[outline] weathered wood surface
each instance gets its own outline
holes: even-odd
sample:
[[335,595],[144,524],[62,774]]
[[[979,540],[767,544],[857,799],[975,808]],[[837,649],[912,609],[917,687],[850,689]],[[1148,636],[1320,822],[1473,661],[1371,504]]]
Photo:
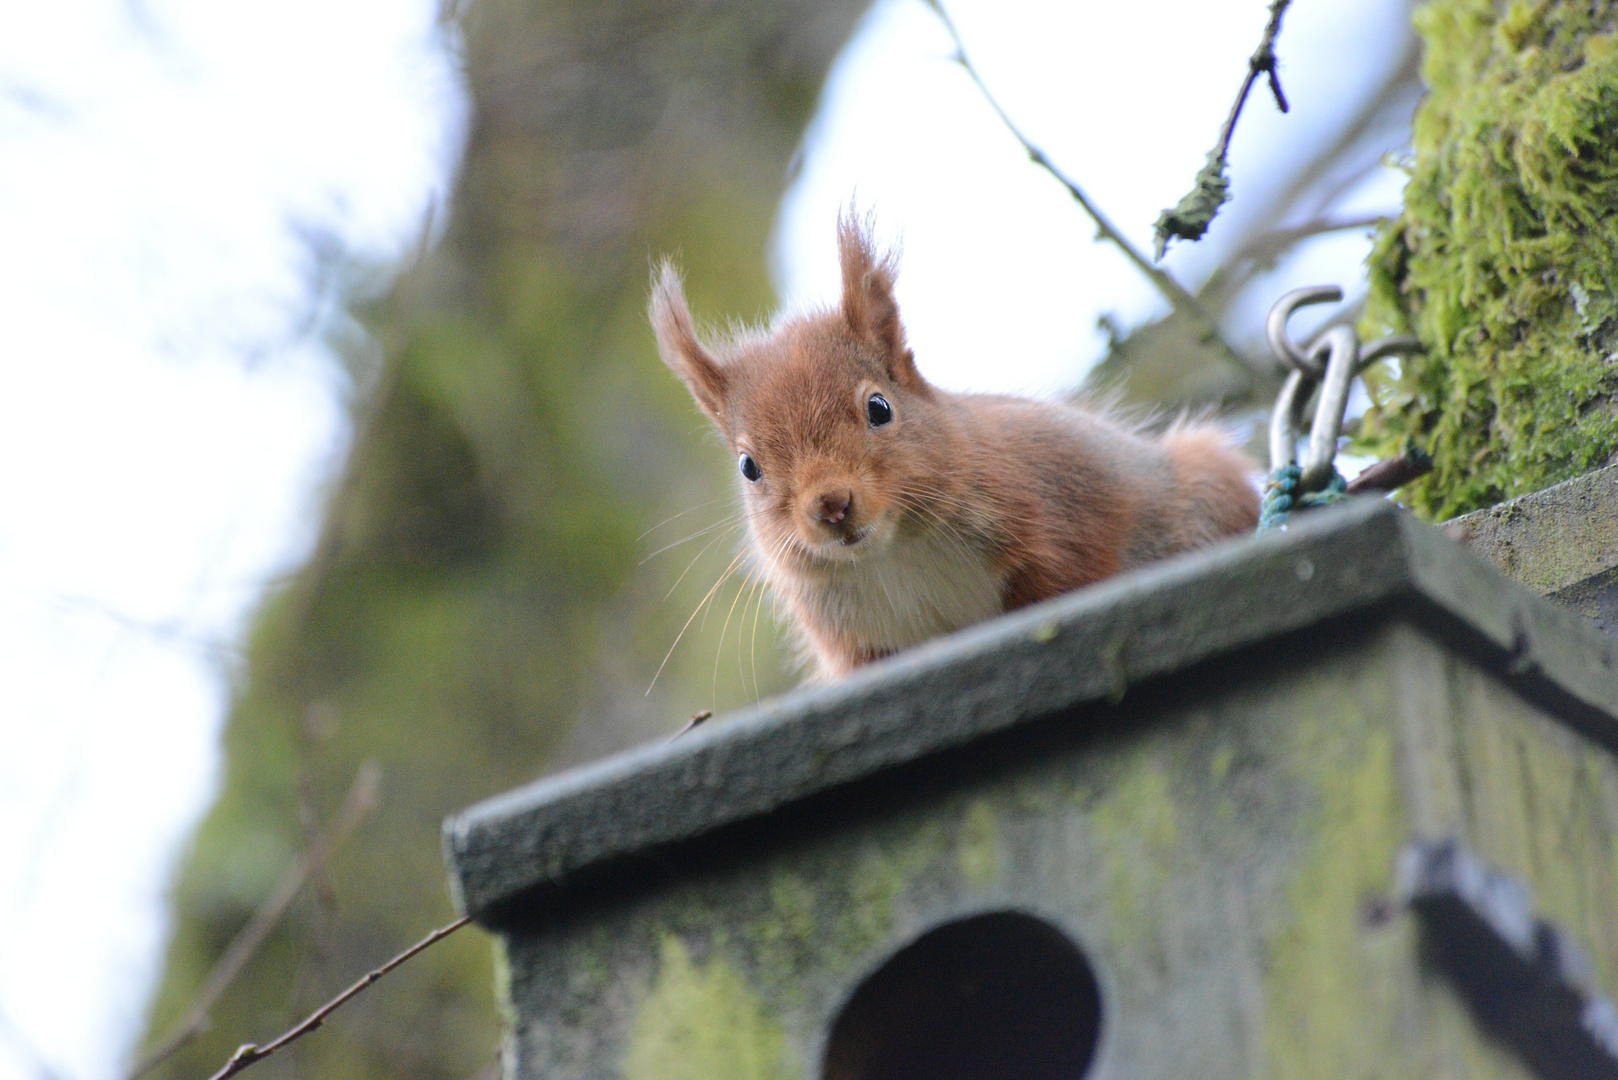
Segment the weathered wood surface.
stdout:
[[1503,574],[1585,616],[1609,633],[1618,633],[1618,466],[1610,466],[1520,498],[1454,519],[1449,527]]
[[1483,556],[1506,576],[1542,595],[1553,595],[1618,569],[1618,466],[1610,466],[1496,506],[1458,517],[1446,526],[1461,535],[1473,551]]
[[1009,909],[1037,914],[1079,943],[1099,975],[1105,1008],[1094,1077],[1519,1077],[1522,1066],[1482,1037],[1455,995],[1421,966],[1413,920],[1389,907],[1397,851],[1413,837],[1453,836],[1530,887],[1542,908],[1596,961],[1598,983],[1618,987],[1618,783],[1614,642],[1572,615],[1505,582],[1472,555],[1382,503],[1319,514],[1285,536],[1246,541],[1006,619],[867,672],[843,687],[790,697],[678,743],[512,794],[449,824],[446,838],[463,897],[501,935],[511,1011],[510,1058],[520,1077],[818,1078],[825,1034],[846,997],[885,957],[934,926],[968,914]]
[[[1601,709],[1618,699],[1614,645],[1576,618],[1507,584],[1479,560],[1381,500],[1366,499],[1330,513],[1310,515],[1288,533],[1267,534],[1163,563],[925,645],[889,662],[869,666],[834,687],[802,691],[710,723],[671,746],[654,746],[527,786],[474,807],[445,824],[445,846],[461,905],[480,920],[499,922],[501,906],[573,890],[582,872],[610,870],[652,847],[678,843],[862,778],[1071,708],[1123,696],[1133,686],[1225,656],[1262,650],[1271,640],[1314,633],[1337,620],[1400,614],[1486,661],[1510,659],[1513,677]],[[1608,720],[1599,734],[1618,745],[1618,729]]]

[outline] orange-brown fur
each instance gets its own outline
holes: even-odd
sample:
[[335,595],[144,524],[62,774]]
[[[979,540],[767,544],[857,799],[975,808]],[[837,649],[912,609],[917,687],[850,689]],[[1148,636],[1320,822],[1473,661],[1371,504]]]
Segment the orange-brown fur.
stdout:
[[[823,675],[831,676],[991,615],[1045,599],[1135,566],[1254,528],[1259,508],[1249,463],[1216,427],[1179,423],[1158,439],[1144,437],[1106,414],[1066,404],[942,391],[922,379],[906,341],[893,291],[895,266],[876,252],[866,229],[850,214],[838,224],[843,290],[838,309],[787,320],[771,333],[709,347],[696,334],[676,271],[665,263],[654,285],[651,315],[662,353],[738,455],[749,454],[763,472],[757,483],[741,480],[754,557],[798,625]],[[876,393],[891,407],[891,422],[872,425],[867,404]]]

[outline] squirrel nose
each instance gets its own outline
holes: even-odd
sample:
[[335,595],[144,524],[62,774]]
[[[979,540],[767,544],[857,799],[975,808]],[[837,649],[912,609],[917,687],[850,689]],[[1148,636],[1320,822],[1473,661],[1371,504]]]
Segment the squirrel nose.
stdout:
[[827,525],[835,527],[841,525],[846,519],[852,500],[852,491],[843,490],[823,493],[816,499],[811,512],[815,519]]

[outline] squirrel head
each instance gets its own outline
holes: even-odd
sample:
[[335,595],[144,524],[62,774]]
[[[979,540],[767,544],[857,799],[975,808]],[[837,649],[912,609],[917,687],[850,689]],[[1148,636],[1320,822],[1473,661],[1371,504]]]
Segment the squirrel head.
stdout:
[[749,521],[761,557],[785,564],[852,563],[890,545],[906,512],[921,510],[925,490],[946,486],[928,475],[940,471],[928,441],[938,417],[935,391],[921,378],[906,340],[894,294],[894,258],[876,251],[867,224],[846,211],[837,226],[843,292],[837,309],[790,319],[766,334],[745,334],[710,346],[697,335],[676,268],[665,260],[655,277],[650,312],[663,360],[679,375],[735,453]]

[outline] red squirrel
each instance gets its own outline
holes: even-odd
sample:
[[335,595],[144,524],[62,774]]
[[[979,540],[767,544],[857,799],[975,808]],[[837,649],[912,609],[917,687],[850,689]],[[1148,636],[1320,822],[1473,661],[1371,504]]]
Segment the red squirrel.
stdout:
[[933,637],[1108,577],[1123,570],[1255,528],[1259,506],[1252,465],[1213,425],[1181,422],[1154,440],[1107,415],[1068,404],[995,395],[950,393],[931,385],[919,374],[895,301],[896,259],[877,252],[868,225],[849,212],[838,221],[842,292],[838,308],[783,320],[772,331],[744,333],[722,342],[705,342],[697,335],[677,270],[666,260],[656,275],[649,312],[663,359],[683,380],[737,457],[753,558],[800,630],[822,677],[833,677]]

